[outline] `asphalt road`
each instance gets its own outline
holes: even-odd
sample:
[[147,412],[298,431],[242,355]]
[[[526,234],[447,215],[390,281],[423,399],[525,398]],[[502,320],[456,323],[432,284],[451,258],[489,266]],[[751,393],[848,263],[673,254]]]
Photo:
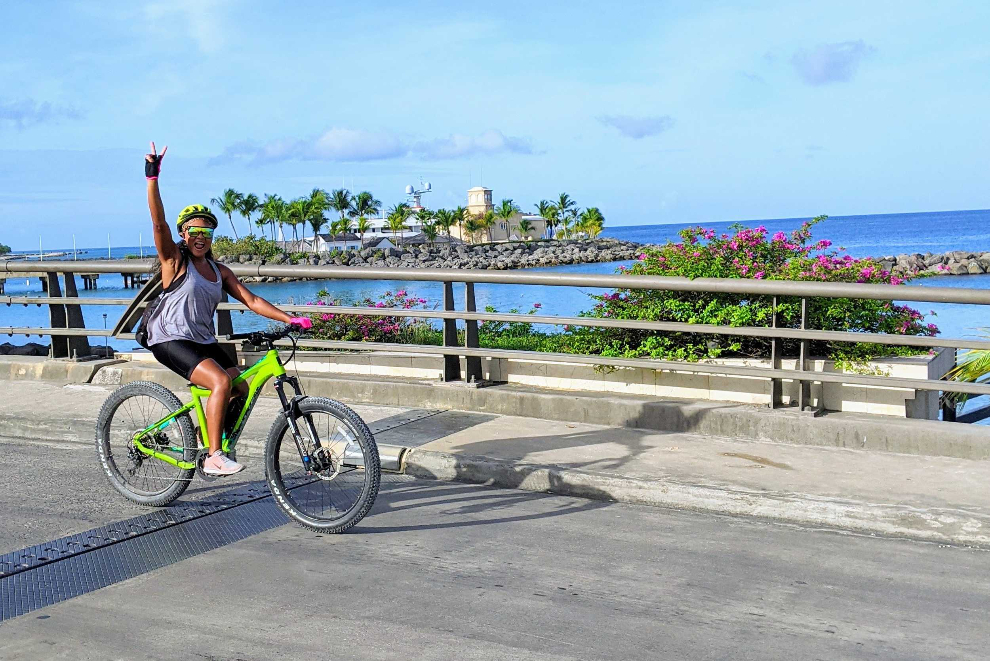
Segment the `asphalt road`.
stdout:
[[[164,659],[187,658],[226,659],[315,658],[362,659],[985,659],[990,645],[990,553],[907,541],[865,537],[734,518],[622,505],[461,484],[404,480],[387,482],[371,515],[348,535],[323,537],[289,524],[0,624],[0,659]],[[0,439],[7,461],[0,465],[0,553],[147,511],[126,504],[105,485],[90,448]]]

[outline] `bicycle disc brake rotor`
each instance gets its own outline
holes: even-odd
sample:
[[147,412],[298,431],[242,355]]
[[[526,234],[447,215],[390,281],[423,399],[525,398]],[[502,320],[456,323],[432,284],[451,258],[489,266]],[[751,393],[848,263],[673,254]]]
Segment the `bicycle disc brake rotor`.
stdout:
[[312,474],[323,480],[333,480],[340,472],[343,456],[335,458],[330,450],[324,446],[321,446],[311,455],[316,463]]

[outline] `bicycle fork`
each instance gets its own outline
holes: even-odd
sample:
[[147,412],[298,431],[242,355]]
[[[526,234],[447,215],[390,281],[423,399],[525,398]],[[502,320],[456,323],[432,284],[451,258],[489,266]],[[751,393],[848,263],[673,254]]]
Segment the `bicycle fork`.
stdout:
[[[307,450],[297,422],[301,415],[299,403],[303,397],[296,377],[284,376],[276,378],[274,385],[276,392],[287,418],[288,425],[301,460],[308,474],[326,467],[321,465],[322,461],[316,460]],[[305,419],[313,446],[314,453],[318,451],[321,447],[319,438],[311,418],[305,416]],[[291,399],[287,398],[284,389],[284,383],[290,383],[295,393]]]

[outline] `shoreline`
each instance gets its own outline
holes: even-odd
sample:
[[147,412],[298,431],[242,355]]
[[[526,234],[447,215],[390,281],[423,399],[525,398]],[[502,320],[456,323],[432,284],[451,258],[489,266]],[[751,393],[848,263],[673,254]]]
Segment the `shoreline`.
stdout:
[[990,251],[973,252],[965,251],[951,251],[943,253],[911,253],[894,256],[877,257],[873,258],[880,263],[883,268],[897,275],[919,275],[923,274],[938,275],[977,275],[990,272]]
[[[349,266],[371,268],[429,268],[510,270],[580,264],[629,261],[635,259],[641,250],[641,245],[634,242],[608,238],[588,240],[567,240],[547,242],[525,242],[420,246],[382,249],[368,248],[337,253],[312,254],[294,261],[285,253],[272,258],[261,258],[252,255],[224,256],[217,259],[218,263],[284,265],[288,264]],[[313,280],[306,278],[261,276],[241,278],[245,282],[285,282]]]

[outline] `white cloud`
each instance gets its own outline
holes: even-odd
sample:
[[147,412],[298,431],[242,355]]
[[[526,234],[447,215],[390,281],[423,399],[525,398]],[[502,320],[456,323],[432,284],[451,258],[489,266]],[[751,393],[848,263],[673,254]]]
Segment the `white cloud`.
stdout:
[[23,99],[16,101],[0,101],[0,124],[11,124],[20,130],[34,125],[57,122],[63,119],[78,119],[82,116],[75,108],[57,106],[47,102],[39,103],[31,99]]
[[614,127],[627,137],[638,139],[658,134],[670,129],[674,124],[673,118],[669,115],[636,117],[627,115],[598,116],[598,121],[608,126]]
[[876,52],[875,48],[866,44],[861,40],[829,44],[821,44],[810,50],[800,50],[793,55],[791,62],[804,82],[815,86],[850,80],[864,59]]
[[386,160],[414,154],[428,160],[456,159],[477,154],[492,154],[502,152],[533,154],[529,141],[522,138],[507,136],[500,131],[492,129],[477,136],[455,134],[448,137],[409,143],[391,132],[379,132],[335,127],[317,136],[301,140],[289,139],[275,140],[262,145],[246,142],[237,143],[229,147],[219,156],[211,160],[212,164],[235,160],[247,161],[254,164],[284,161],[292,159],[349,162]]
[[492,154],[502,152],[506,152],[522,154],[532,154],[533,150],[528,140],[521,138],[504,135],[501,131],[490,129],[477,136],[471,136],[460,134],[453,134],[445,138],[440,138],[416,143],[411,150],[427,159],[449,159],[467,157],[479,154]]

